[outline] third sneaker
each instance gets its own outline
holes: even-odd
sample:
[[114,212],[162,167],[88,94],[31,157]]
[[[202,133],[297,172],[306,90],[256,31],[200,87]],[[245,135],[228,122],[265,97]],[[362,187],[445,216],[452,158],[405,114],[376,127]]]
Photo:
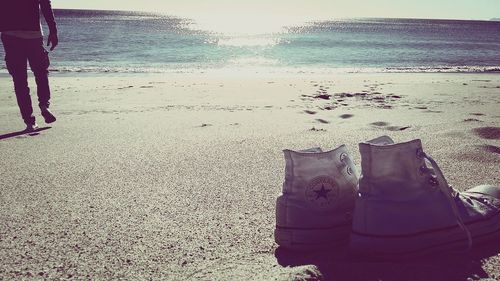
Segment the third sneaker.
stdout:
[[313,250],[327,247],[332,245],[347,244],[352,224],[352,215],[355,199],[358,195],[357,186],[358,176],[354,165],[345,146],[342,146],[334,150],[325,152],[318,148],[301,151],[284,150],[286,164],[285,171],[285,180],[283,186],[283,194],[277,199],[276,208],[276,220],[275,239],[276,243],[285,248],[297,250]]
[[461,251],[469,248],[476,243],[483,242],[500,236],[500,188],[492,186],[479,186],[464,192],[458,192],[449,186],[436,162],[423,151],[421,141],[417,139],[402,143],[394,143],[387,135],[359,145],[361,156],[362,174],[359,181],[360,196],[357,201],[354,213],[351,246],[355,251],[376,256],[391,257],[411,256],[439,252],[444,250]]

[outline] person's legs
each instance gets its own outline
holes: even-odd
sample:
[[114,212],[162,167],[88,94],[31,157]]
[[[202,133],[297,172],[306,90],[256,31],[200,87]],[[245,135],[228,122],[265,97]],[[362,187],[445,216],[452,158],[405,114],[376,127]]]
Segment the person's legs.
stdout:
[[34,74],[37,87],[37,93],[39,102],[39,106],[44,107],[49,107],[50,103],[50,91],[48,77],[48,68],[50,64],[49,60],[48,53],[44,48],[42,39],[30,39],[28,46],[28,59],[31,69]]
[[13,79],[15,92],[19,108],[24,122],[28,125],[36,123],[33,114],[32,104],[30,94],[30,90],[28,86],[27,67],[27,55],[25,51],[26,49],[23,43],[25,39],[21,39],[10,36],[2,35],[1,37],[5,51],[5,59],[7,68]]
[[49,110],[51,96],[49,83],[48,76],[49,73],[48,68],[50,64],[48,53],[43,46],[43,39],[33,39],[29,41],[28,50],[28,59],[31,69],[34,73],[35,79],[37,86],[37,92],[39,104],[40,110],[41,108],[41,113],[44,118],[46,123],[51,123],[57,120],[55,117]]

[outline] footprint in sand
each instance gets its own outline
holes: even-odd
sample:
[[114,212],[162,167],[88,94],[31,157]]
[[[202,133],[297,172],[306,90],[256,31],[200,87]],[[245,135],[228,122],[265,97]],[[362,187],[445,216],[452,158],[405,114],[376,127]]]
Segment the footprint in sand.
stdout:
[[313,115],[317,113],[316,111],[308,110],[304,110],[304,112],[308,114]]
[[387,96],[389,98],[396,99],[400,99],[403,98],[399,95],[391,94]]
[[492,139],[496,140],[500,139],[500,127],[479,127],[481,128],[477,128],[473,129],[473,132],[478,136],[484,139]]
[[391,131],[403,131],[408,129],[412,127],[410,126],[389,126],[389,124],[388,122],[378,121],[376,122],[370,123],[370,125],[381,128]]
[[404,127],[398,126],[390,126],[385,128],[390,131],[403,131],[407,129],[411,128],[411,126],[402,126]]
[[331,96],[332,95],[326,94],[320,94],[313,97],[316,99],[330,100]]
[[337,107],[333,106],[326,106],[322,109],[327,110],[333,110]]
[[500,154],[500,147],[492,145],[476,145],[478,146],[473,146],[468,149],[462,150],[451,155],[451,157],[459,161],[463,161],[465,160],[469,161],[473,161],[481,163],[498,163],[498,154]]
[[318,119],[315,120],[318,121],[320,123],[325,124],[329,124],[330,122],[326,120],[318,118]]
[[327,130],[323,129],[319,128],[320,129],[313,127],[310,129],[308,130],[311,131],[322,131],[323,132]]
[[485,116],[485,114],[481,113],[470,113],[470,115],[479,116]]
[[500,154],[500,147],[492,145],[482,145],[478,147],[482,148],[481,149],[487,152],[495,153],[496,154]]
[[348,119],[354,117],[354,115],[352,114],[343,114],[339,116],[340,118],[344,119]]
[[468,119],[464,119],[463,122],[484,122],[480,120],[478,120],[480,119],[470,118],[466,118]]
[[388,126],[389,124],[388,122],[378,121],[376,122],[370,123],[370,125],[377,126],[377,127],[381,127]]

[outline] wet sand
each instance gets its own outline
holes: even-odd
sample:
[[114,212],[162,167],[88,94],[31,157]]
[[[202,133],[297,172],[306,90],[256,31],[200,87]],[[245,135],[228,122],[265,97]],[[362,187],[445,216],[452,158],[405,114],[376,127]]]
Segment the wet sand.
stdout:
[[278,248],[273,239],[275,198],[280,194],[284,173],[283,148],[300,149],[320,146],[327,150],[346,143],[359,168],[358,142],[387,134],[397,141],[421,138],[426,152],[438,161],[450,184],[461,191],[478,184],[500,184],[499,166],[500,162],[500,74],[393,74],[270,75],[258,74],[251,77],[233,73],[229,75],[213,74],[126,75],[52,75],[53,99],[52,108],[59,120],[53,125],[45,125],[35,108],[40,131],[30,135],[18,132],[25,127],[20,118],[9,78],[0,75],[0,279],[47,279],[258,280],[303,280],[323,278],[329,280],[493,280],[500,278],[500,240],[469,253],[407,261],[383,261],[359,259],[351,256],[341,248],[318,253],[294,253]]

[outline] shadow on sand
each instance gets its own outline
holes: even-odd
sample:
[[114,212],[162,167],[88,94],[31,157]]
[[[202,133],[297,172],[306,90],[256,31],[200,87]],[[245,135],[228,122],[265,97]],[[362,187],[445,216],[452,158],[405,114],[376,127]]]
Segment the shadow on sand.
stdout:
[[274,252],[279,265],[291,267],[310,265],[314,266],[312,272],[308,272],[306,280],[358,280],[375,281],[426,280],[454,280],[461,281],[488,278],[495,280],[500,276],[491,276],[482,268],[485,258],[494,257],[500,253],[500,238],[484,245],[480,245],[468,252],[460,254],[443,254],[418,258],[392,261],[371,259],[352,255],[345,249],[320,252],[298,252],[290,251],[280,247]]
[[41,132],[53,128],[51,127],[42,127],[44,128],[39,128],[34,131],[30,132],[25,131],[25,130],[14,132],[2,135],[0,135],[0,140],[3,140],[20,136],[24,135],[35,136],[39,135],[40,133]]

